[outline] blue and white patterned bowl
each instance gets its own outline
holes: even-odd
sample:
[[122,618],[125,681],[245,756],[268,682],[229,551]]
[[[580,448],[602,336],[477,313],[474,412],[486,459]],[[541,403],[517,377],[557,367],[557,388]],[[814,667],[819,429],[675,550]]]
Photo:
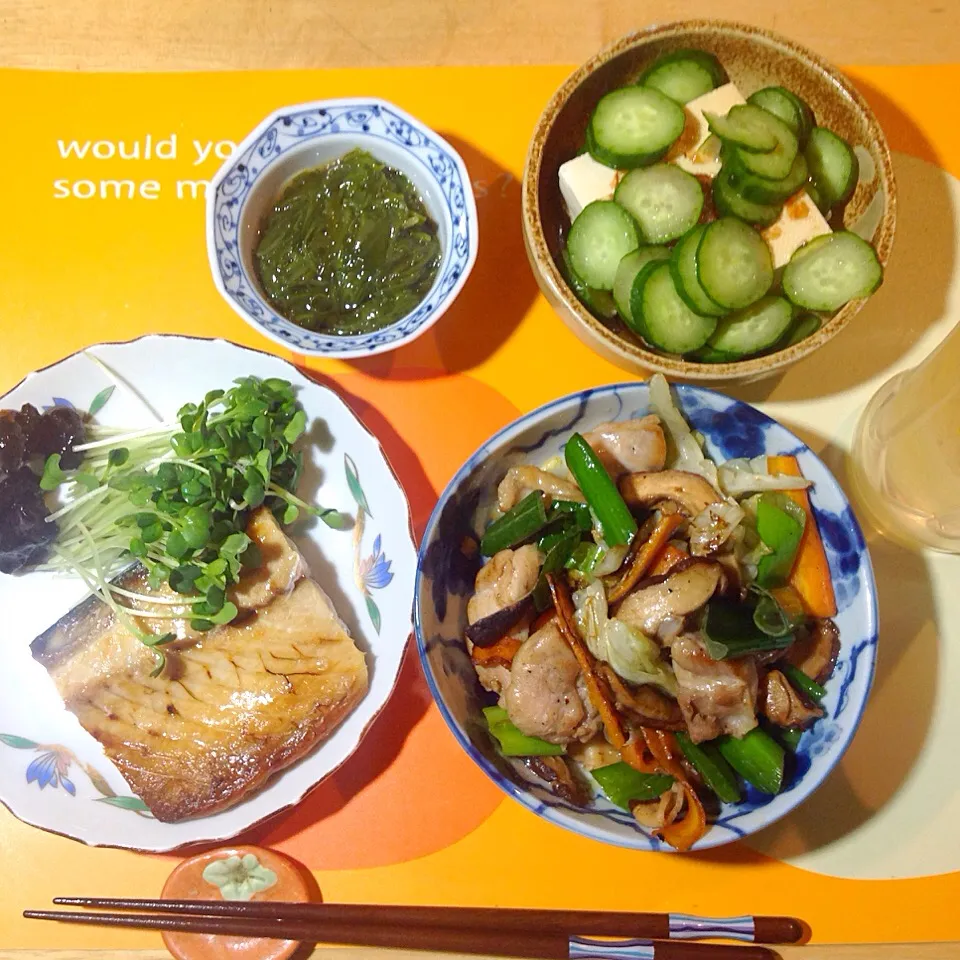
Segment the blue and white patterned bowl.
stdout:
[[[207,197],[207,246],[214,282],[229,305],[253,327],[272,340],[302,354],[355,358],[388,351],[414,339],[435,323],[459,294],[474,264],[478,248],[477,215],[470,179],[462,158],[445,140],[398,107],[376,98],[340,98],[282,108],[268,116],[239,145],[212,180]],[[332,336],[303,329],[276,313],[265,297],[255,274],[253,255],[261,222],[286,182],[301,171],[319,166],[359,146],[412,180],[438,227],[443,258],[434,284],[422,302],[409,314],[382,330],[355,336]]]
[[[463,550],[480,532],[497,484],[509,467],[520,462],[540,463],[560,452],[573,431],[585,432],[600,422],[630,418],[648,413],[648,384],[631,382],[588,390],[556,400],[524,416],[494,435],[470,457],[443,492],[426,528],[419,554],[414,616],[419,655],[432,693],[453,734],[478,765],[506,792],[539,816],[584,836],[635,849],[671,850],[643,829],[626,813],[599,796],[587,810],[578,808],[525,781],[494,749],[480,710],[491,698],[480,686],[463,642],[467,603],[479,563],[475,550]],[[749,836],[785,815],[818,788],[841,757],[856,731],[871,687],[877,643],[876,591],[870,560],[859,525],[838,483],[819,459],[792,433],[753,407],[702,387],[672,385],[673,393],[689,423],[706,438],[707,452],[716,460],[779,454],[795,454],[806,477],[814,482],[811,498],[828,558],[838,605],[841,652],[824,703],[826,715],[804,734],[799,744],[795,773],[781,794],[771,798],[748,787],[740,804],[723,806],[717,821],[693,849],[705,849]]]

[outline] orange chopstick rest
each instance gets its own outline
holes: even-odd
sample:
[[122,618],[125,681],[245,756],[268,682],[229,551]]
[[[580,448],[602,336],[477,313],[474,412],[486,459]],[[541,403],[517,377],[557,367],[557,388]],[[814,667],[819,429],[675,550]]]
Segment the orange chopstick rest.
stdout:
[[[310,898],[307,884],[295,862],[272,850],[251,846],[238,846],[209,851],[186,859],[173,870],[162,890],[163,899],[307,902]],[[184,932],[164,930],[162,936],[166,947],[176,960],[288,960],[300,945],[298,941]]]

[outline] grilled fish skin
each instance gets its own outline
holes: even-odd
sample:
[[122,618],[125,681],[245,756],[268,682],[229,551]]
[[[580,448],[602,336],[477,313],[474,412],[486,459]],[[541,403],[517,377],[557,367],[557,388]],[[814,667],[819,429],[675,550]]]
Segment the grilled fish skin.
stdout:
[[[280,550],[262,552],[265,562],[249,584],[242,581],[236,594],[245,601],[246,618],[202,634],[184,633],[178,642],[165,648],[167,667],[159,677],[149,677],[154,664],[153,653],[117,623],[111,610],[94,597],[85,602],[32,643],[33,656],[47,668],[67,707],[102,747],[133,790],[160,821],[176,822],[225,810],[262,788],[270,777],[307,754],[331,733],[364,696],[369,682],[365,660],[319,585],[303,576],[303,559],[271,518],[260,517],[262,539]],[[141,572],[127,576],[141,579],[138,589],[150,593]],[[249,530],[255,540],[253,518]]]

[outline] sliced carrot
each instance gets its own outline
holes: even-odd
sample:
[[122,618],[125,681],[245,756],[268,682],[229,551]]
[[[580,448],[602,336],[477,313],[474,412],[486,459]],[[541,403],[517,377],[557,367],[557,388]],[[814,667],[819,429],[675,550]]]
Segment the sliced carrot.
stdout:
[[642,732],[647,744],[661,769],[670,774],[681,783],[686,799],[686,805],[683,812],[678,819],[662,828],[659,832],[664,840],[682,852],[689,850],[707,831],[708,825],[705,811],[696,791],[687,779],[686,774],[678,759],[680,751],[675,739],[670,732],[644,727]]
[[[788,582],[797,590],[805,610],[811,617],[830,618],[838,612],[828,563],[807,492],[803,490],[791,490],[784,493],[803,508],[807,516],[807,521]],[[792,476],[803,476],[798,463],[794,456],[771,456],[767,458],[768,470],[773,474],[784,474]]]
[[667,543],[656,557],[649,571],[651,576],[661,576],[667,574],[675,565],[691,556],[684,550]]
[[627,595],[649,570],[658,554],[667,544],[674,532],[685,520],[684,516],[678,513],[661,514],[648,538],[633,555],[625,572],[608,591],[608,603],[614,604]]
[[474,646],[471,657],[475,664],[484,664],[491,665],[494,661],[509,666],[523,642],[519,638],[509,635],[505,635],[488,647]]
[[625,726],[618,712],[611,692],[605,679],[596,668],[596,661],[581,637],[575,622],[573,602],[566,583],[555,574],[547,573],[547,580],[557,615],[558,626],[564,638],[577,660],[585,682],[590,701],[600,716],[608,740],[616,748],[621,749],[627,741]]

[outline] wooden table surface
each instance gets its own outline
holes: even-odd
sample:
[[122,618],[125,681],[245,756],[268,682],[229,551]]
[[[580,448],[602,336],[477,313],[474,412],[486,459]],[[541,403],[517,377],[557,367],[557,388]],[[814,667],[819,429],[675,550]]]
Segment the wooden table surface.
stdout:
[[956,0],[798,0],[786,5],[768,0],[648,0],[421,0],[239,0],[217,3],[195,0],[0,0],[0,66],[108,70],[174,70],[506,63],[574,63],[582,61],[606,43],[644,24],[694,17],[720,17],[753,23],[784,32],[838,63],[876,64],[960,62],[960,2]]
[[[643,4],[612,0],[309,0],[233,0],[229,3],[211,3],[207,0],[124,0],[0,0],[0,66],[58,70],[198,70],[505,63],[578,63],[615,38],[646,23],[694,17],[719,17],[753,23],[784,32],[839,64],[960,63],[960,0],[797,0],[788,7],[765,0],[649,0]],[[783,958],[859,960],[867,958],[930,960],[960,956],[957,944],[833,946],[821,945],[783,950]],[[94,951],[0,950],[0,960],[82,960]],[[158,951],[110,952],[117,960],[160,960],[167,955]],[[359,960],[373,951],[344,949],[320,951],[317,956]],[[382,957],[409,960],[416,954],[384,951]]]

